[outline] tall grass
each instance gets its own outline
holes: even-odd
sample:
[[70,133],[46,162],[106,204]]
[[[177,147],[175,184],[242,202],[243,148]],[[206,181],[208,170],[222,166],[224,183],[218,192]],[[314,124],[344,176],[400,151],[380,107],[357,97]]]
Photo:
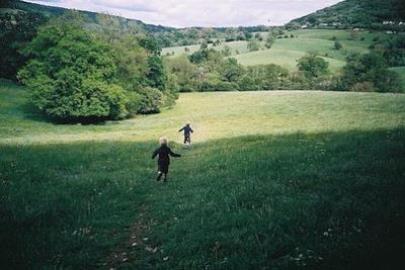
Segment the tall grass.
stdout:
[[[112,268],[147,269],[292,269],[305,267],[311,269],[395,269],[404,251],[405,188],[404,179],[405,139],[404,96],[400,94],[301,92],[194,93],[182,95],[175,108],[161,114],[101,125],[54,125],[27,105],[27,90],[3,81],[0,87],[0,240],[3,246],[0,252],[0,269],[108,269]],[[155,162],[149,158],[160,135],[168,135],[174,142],[182,139],[176,128],[189,119],[195,129],[194,146],[185,148],[173,143],[174,150],[184,156],[173,161],[167,185],[155,181]]]
[[[3,146],[1,150],[1,206],[0,237],[7,246],[0,254],[2,268],[57,268],[90,269],[107,267],[110,254],[120,246],[128,259],[114,266],[144,269],[293,269],[306,266],[312,269],[392,269],[401,259],[404,238],[405,200],[404,164],[405,160],[404,129],[376,131],[310,134],[299,133],[286,136],[253,136],[207,142],[189,148],[173,147],[184,156],[173,162],[168,183],[162,184],[154,181],[154,162],[149,159],[154,143],[108,142],[34,146]],[[140,221],[143,225],[134,246],[130,240],[132,224]]]

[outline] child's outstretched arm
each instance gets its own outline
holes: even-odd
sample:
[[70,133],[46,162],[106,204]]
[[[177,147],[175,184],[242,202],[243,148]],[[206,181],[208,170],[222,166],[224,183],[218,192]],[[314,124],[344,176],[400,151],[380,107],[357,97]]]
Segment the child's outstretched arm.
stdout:
[[152,157],[153,160],[157,155],[159,151],[159,149],[157,149],[153,152]]
[[181,155],[179,154],[175,154],[177,153],[172,152],[171,148],[169,151],[170,156],[175,157],[181,157]]
[[183,128],[182,128],[177,132],[180,132],[184,130],[184,126]]

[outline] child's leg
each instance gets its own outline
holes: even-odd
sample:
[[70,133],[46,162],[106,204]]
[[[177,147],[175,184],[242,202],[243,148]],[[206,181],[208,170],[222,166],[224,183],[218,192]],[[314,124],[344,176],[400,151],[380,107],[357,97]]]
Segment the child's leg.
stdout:
[[159,171],[158,173],[158,177],[157,177],[156,181],[160,181],[161,177],[162,177],[163,173]]

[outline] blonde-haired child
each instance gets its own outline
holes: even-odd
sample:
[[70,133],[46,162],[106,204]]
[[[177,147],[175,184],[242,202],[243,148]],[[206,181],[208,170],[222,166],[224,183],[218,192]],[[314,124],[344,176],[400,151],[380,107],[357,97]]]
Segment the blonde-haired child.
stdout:
[[167,176],[169,168],[170,162],[170,156],[175,157],[181,157],[181,155],[175,153],[170,149],[168,145],[168,141],[166,137],[162,137],[159,139],[160,147],[156,149],[153,153],[152,158],[153,160],[157,155],[158,157],[158,175],[156,180],[159,182],[163,174],[164,176],[164,182],[168,181],[167,180]]

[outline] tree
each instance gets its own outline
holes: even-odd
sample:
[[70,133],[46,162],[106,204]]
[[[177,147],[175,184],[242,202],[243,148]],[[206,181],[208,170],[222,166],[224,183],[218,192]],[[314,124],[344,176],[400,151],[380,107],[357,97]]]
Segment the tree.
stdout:
[[377,91],[384,92],[389,92],[391,91],[396,92],[400,90],[400,81],[397,73],[390,71],[382,55],[374,52],[362,55],[355,54],[348,57],[346,66],[343,69],[343,74],[341,79],[342,83],[342,88],[347,90],[353,88],[358,83],[363,83],[368,82],[373,84]]
[[148,70],[146,74],[146,84],[151,87],[156,88],[162,91],[166,88],[167,75],[166,74],[161,58],[155,55],[153,55],[148,58]]
[[206,40],[205,40],[201,43],[200,48],[200,50],[204,50],[208,48],[208,44]]
[[247,45],[248,50],[252,52],[253,51],[258,51],[260,49],[260,45],[257,41],[252,39],[252,40],[249,41]]
[[387,61],[387,63],[391,66],[404,66],[405,64],[405,34],[398,34],[392,38],[387,40],[384,45],[383,52],[384,57]]
[[[29,58],[20,52],[35,36],[37,32],[37,28],[46,21],[42,15],[33,13],[19,12],[14,13],[0,12],[0,77],[15,80],[18,70],[25,64],[28,59]],[[4,5],[9,5],[12,3],[5,3]]]
[[343,48],[343,47],[342,43],[337,40],[336,40],[334,44],[334,48],[337,50],[339,50]]
[[221,53],[222,51],[223,56],[227,57],[231,55],[231,48],[227,45],[225,45],[222,50]]
[[273,35],[271,34],[273,33],[269,33],[266,39],[265,47],[268,49],[270,49],[274,43],[275,41],[275,39]]
[[149,87],[146,87],[139,91],[140,95],[141,93],[141,98],[139,106],[138,112],[144,114],[158,113],[160,112],[160,108],[163,104],[163,95],[161,91],[157,89]]
[[240,78],[244,71],[242,66],[238,64],[236,59],[234,58],[230,58],[225,61],[225,62],[220,69],[220,73],[225,81],[232,82],[236,82]]
[[176,76],[176,81],[179,86],[179,91],[185,92],[186,91],[190,91],[194,89],[194,84],[196,73],[197,67],[191,63],[188,57],[184,55],[181,55],[175,58],[165,59],[168,72]]
[[327,62],[322,58],[313,53],[311,53],[305,56],[304,56],[298,60],[298,69],[304,73],[305,77],[310,78],[315,78],[319,77],[328,73],[328,69],[329,63]]
[[125,117],[128,113],[125,106],[127,100],[123,89],[119,86],[112,83],[117,69],[111,56],[109,47],[89,35],[78,23],[66,22],[64,17],[52,21],[40,29],[38,34],[24,50],[24,54],[32,59],[20,70],[18,75],[22,82],[32,90],[32,101],[34,105],[49,116],[65,121],[91,122],[109,118],[114,119]]

